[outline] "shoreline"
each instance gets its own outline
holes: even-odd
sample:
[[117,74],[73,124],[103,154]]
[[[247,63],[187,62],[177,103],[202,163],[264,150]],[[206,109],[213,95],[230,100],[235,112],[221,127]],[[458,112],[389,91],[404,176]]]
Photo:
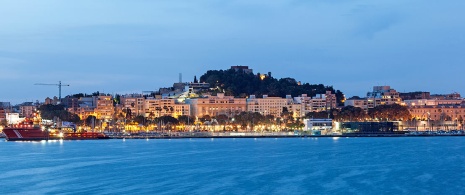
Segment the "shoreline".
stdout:
[[[122,139],[182,139],[236,139],[236,138],[240,139],[273,138],[389,138],[412,137],[460,137],[465,136],[465,134],[354,134],[332,135],[208,135],[202,134],[204,135],[185,135],[169,136],[139,135],[112,135],[108,136],[108,139],[88,139],[91,140],[99,140]],[[0,138],[5,140],[5,136],[0,136]],[[30,140],[33,141],[42,141],[40,140]],[[69,141],[74,141],[73,139]]]
[[465,136],[465,134],[438,135],[420,135],[398,134],[353,134],[351,135],[286,135],[269,135],[259,136],[255,135],[245,136],[110,136],[110,139],[210,139],[214,138],[223,139],[240,138],[238,139],[263,138],[352,138],[350,137],[357,138],[357,137],[364,138],[371,138],[394,137],[458,137]]

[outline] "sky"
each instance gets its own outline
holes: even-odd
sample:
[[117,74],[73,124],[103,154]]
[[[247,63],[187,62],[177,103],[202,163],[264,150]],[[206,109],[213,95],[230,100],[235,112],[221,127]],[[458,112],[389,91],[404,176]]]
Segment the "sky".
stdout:
[[465,95],[463,83],[465,70],[465,1],[461,0],[278,0],[171,0],[167,1],[151,0],[84,0],[74,1],[52,0],[0,0],[0,100],[15,103],[38,100],[42,102],[47,97],[58,96],[58,87],[33,85],[37,83],[57,83],[61,81],[70,87],[63,87],[62,96],[79,93],[91,93],[97,91],[108,93],[138,93],[171,86],[178,81],[179,73],[183,73],[183,81],[193,81],[194,76],[199,77],[208,70],[224,70],[236,65],[250,66],[256,72],[266,73],[271,72],[274,78],[292,77],[305,83],[329,85],[344,92],[348,96],[364,96],[376,85],[388,85],[400,92],[427,91],[436,94],[458,92]]

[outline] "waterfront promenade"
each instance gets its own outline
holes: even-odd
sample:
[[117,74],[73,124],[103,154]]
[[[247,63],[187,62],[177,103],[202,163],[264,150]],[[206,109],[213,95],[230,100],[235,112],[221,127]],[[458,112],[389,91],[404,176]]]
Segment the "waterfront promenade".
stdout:
[[[334,138],[357,137],[428,137],[459,136],[465,136],[465,131],[453,130],[451,131],[396,131],[392,133],[345,133],[341,134],[319,135],[313,135],[308,133],[296,132],[246,132],[242,133],[224,132],[171,132],[165,133],[161,132],[139,133],[104,133],[112,139],[175,139],[208,138],[278,138]],[[0,138],[5,138],[4,134],[0,132]]]
[[343,137],[418,137],[441,136],[465,136],[465,131],[410,131],[412,132],[404,131],[396,131],[398,132],[386,133],[345,133],[341,134],[319,135],[314,135],[306,133],[298,132],[246,132],[242,133],[222,132],[183,132],[161,133],[158,132],[150,133],[122,134],[112,133],[107,134],[110,138],[115,139],[177,139],[200,138],[302,138],[306,137],[311,138],[317,138],[332,137],[336,138]]

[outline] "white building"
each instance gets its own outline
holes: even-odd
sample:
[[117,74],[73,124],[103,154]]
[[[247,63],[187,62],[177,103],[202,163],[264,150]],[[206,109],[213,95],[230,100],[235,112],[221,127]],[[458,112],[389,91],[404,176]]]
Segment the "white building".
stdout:
[[332,91],[328,91],[324,94],[318,94],[315,96],[311,98],[306,95],[308,94],[304,94],[299,97],[294,97],[294,102],[296,105],[300,105],[300,111],[298,115],[300,117],[304,117],[307,113],[312,112],[324,112],[329,110],[334,109],[338,106],[337,105],[336,95],[331,92]]
[[313,130],[331,130],[333,125],[332,120],[333,119],[304,119],[303,121],[305,126],[304,129],[304,130],[308,131]]
[[18,113],[6,113],[6,118],[8,122],[8,124],[16,124],[20,123],[26,119],[24,118],[20,118],[20,114]]

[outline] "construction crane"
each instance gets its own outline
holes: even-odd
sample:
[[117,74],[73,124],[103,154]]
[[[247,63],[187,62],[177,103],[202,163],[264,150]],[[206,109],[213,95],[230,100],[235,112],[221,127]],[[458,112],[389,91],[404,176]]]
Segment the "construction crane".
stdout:
[[37,83],[34,85],[47,85],[58,86],[59,92],[59,100],[61,103],[61,90],[62,86],[71,86],[67,84],[62,84],[60,80],[58,84],[51,84]]

